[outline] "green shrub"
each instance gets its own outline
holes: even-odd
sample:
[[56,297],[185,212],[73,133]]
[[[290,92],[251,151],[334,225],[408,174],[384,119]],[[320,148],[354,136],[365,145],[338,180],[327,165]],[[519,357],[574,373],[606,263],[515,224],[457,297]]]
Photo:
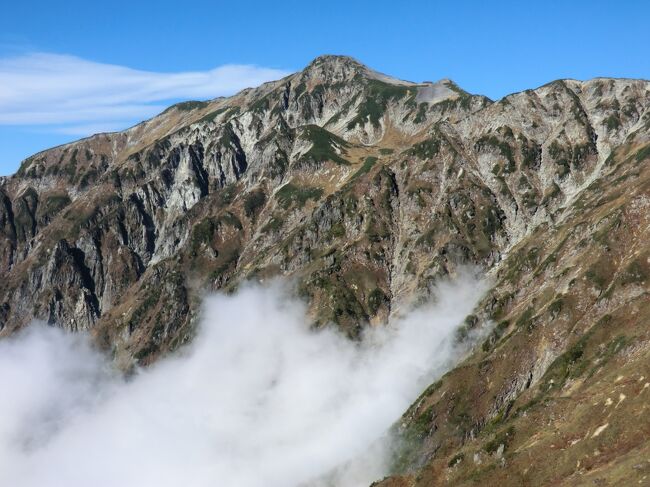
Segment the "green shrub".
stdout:
[[617,129],[621,126],[621,122],[617,115],[612,114],[605,119],[603,120],[602,124],[606,127],[608,131],[616,130]]
[[435,138],[431,138],[413,145],[413,147],[407,151],[407,155],[415,156],[421,159],[430,159],[434,157],[439,153],[440,147],[440,141]]
[[518,328],[525,328],[529,331],[532,331],[534,327],[534,307],[530,306],[520,315],[515,324]]
[[465,456],[465,454],[461,452],[453,456],[448,463],[448,467],[453,467],[464,460]]
[[356,179],[361,176],[368,173],[374,166],[378,160],[378,157],[370,156],[365,159],[364,163],[360,169],[352,176],[351,180]]
[[504,450],[507,449],[515,435],[515,429],[512,425],[509,428],[497,434],[492,440],[485,444],[483,449],[486,453],[491,454],[495,453],[499,448],[502,444],[504,446]]
[[203,244],[209,245],[213,239],[215,228],[216,228],[215,221],[211,218],[206,218],[195,225],[192,231],[192,235],[190,244],[192,253],[195,255],[199,247]]
[[649,276],[647,266],[643,264],[643,260],[637,258],[630,263],[626,268],[621,277],[621,284],[625,285],[628,284],[639,284],[643,283],[647,281]]
[[67,194],[59,194],[53,195],[47,197],[44,203],[44,213],[48,215],[54,215],[71,203],[71,200]]
[[367,87],[367,95],[365,101],[360,105],[356,116],[348,124],[348,129],[352,130],[358,125],[362,125],[368,121],[375,127],[380,127],[380,121],[383,116],[388,104],[392,100],[399,100],[409,96],[408,102],[414,103],[417,92],[417,88],[391,84],[377,80],[369,80]]
[[279,230],[282,226],[284,222],[282,218],[274,215],[269,221],[262,229],[262,232],[265,233],[273,232]]
[[384,292],[380,288],[376,288],[368,295],[368,308],[371,315],[375,315],[381,306],[383,304],[388,301],[388,299]]
[[597,263],[592,264],[585,274],[585,276],[597,289],[601,291],[605,289],[610,278],[611,277],[609,271],[599,262],[595,262]]
[[309,199],[316,200],[320,199],[323,193],[322,188],[312,187],[299,187],[291,183],[288,183],[276,192],[276,197],[280,205],[285,209],[295,205],[300,208],[304,207],[304,206]]
[[635,158],[636,161],[639,162],[648,158],[650,158],[650,145],[647,145],[647,146],[641,149],[636,153]]
[[331,161],[343,165],[349,165],[350,163],[336,152],[335,148],[344,149],[350,146],[346,141],[324,129],[315,125],[307,125],[303,130],[300,137],[312,143],[312,147],[303,155],[302,159],[314,162],[320,162]]
[[548,310],[549,312],[552,316],[556,316],[562,311],[564,304],[564,300],[560,297],[555,300],[548,306]]
[[244,210],[247,217],[251,218],[263,207],[266,202],[266,195],[263,190],[260,189],[249,192],[245,197],[244,202]]
[[346,230],[344,225],[340,222],[335,222],[331,227],[329,232],[329,236],[332,238],[341,238],[345,236],[346,234]]
[[555,359],[546,372],[541,382],[548,385],[548,389],[555,388],[561,388],[569,378],[575,378],[580,376],[585,370],[587,363],[583,358],[587,343],[592,333],[589,332],[584,335],[564,353]]

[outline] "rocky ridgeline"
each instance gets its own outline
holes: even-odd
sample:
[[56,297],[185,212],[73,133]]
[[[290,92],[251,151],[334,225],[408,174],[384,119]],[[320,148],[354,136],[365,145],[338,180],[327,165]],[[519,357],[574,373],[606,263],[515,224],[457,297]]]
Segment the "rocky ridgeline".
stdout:
[[[627,337],[607,360],[629,353],[631,335],[638,350],[647,350],[638,321],[647,309],[650,104],[650,82],[624,79],[560,80],[495,101],[465,92],[449,80],[418,84],[397,80],[373,71],[348,57],[319,57],[303,71],[228,98],[177,104],[153,119],[120,133],[102,134],[36,154],[24,161],[16,175],[0,180],[0,333],[6,336],[35,318],[72,330],[89,329],[123,368],[150,362],[190,339],[204,290],[231,289],[247,279],[263,280],[278,275],[294,275],[298,292],[309,301],[316,324],[335,323],[355,338],[365,323],[377,323],[426,298],[436,281],[468,263],[483,267],[495,285],[465,329],[487,322],[497,323],[492,335],[464,364],[429,389],[404,418],[400,434],[406,442],[394,469],[407,475],[386,480],[401,485],[454,480],[456,486],[479,478],[496,479],[518,442],[525,446],[520,430],[535,429],[519,404],[560,397],[588,371],[575,372],[584,356],[595,362],[617,336]],[[615,331],[601,321],[619,323]]]

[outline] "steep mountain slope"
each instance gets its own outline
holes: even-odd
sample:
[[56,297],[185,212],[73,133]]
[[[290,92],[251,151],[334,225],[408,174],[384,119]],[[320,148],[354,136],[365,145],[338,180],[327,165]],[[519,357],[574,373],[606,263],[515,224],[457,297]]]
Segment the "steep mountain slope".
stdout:
[[378,323],[426,298],[436,280],[465,264],[479,265],[493,278],[494,286],[466,327],[496,322],[492,336],[466,361],[425,392],[395,431],[404,441],[395,461],[395,475],[385,485],[471,484],[480,481],[515,485],[578,484],[596,481],[625,482],[646,476],[648,423],[643,420],[648,369],[648,306],[649,240],[650,82],[624,79],[563,80],[494,101],[464,92],[451,81],[417,84],[388,78],[346,57],[326,56],[314,60],[304,71],[226,99],[180,104],[125,132],[98,135],[27,158],[16,175],[0,180],[0,333],[6,335],[37,317],[73,330],[89,329],[125,370],[136,363],[146,364],[190,339],[202,293],[210,289],[232,289],[243,281],[289,274],[309,302],[315,324],[335,323],[355,338],[365,322]]
[[650,275],[649,222],[649,171],[642,158],[647,151],[632,143],[620,146],[610,160],[612,185],[600,180],[590,184],[554,225],[542,224],[517,245],[494,273],[496,284],[477,319],[491,318],[497,325],[480,350],[436,384],[432,385],[405,415],[399,432],[405,441],[395,468],[419,473],[406,478],[406,485],[472,485],[476,483],[519,485],[634,485],[648,475],[647,448],[648,423],[644,416],[648,402],[650,363],[648,279]]

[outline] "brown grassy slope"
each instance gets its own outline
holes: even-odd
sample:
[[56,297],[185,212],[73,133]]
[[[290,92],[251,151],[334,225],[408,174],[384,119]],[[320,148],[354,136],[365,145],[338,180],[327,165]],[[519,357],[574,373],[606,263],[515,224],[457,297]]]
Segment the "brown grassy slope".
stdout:
[[492,336],[467,361],[447,375],[404,415],[402,434],[406,440],[395,468],[412,472],[401,481],[408,485],[637,485],[646,481],[650,471],[647,442],[650,426],[647,411],[650,395],[650,162],[636,157],[641,148],[632,142],[617,151],[611,176],[614,185],[594,184],[573,206],[568,217],[553,230],[540,228],[516,247],[496,273],[498,282],[485,304],[485,311],[498,323]]

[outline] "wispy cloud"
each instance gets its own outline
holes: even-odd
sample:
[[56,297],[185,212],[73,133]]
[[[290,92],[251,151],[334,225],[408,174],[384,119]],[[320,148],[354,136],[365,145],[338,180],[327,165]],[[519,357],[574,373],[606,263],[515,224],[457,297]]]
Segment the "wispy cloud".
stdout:
[[164,73],[138,70],[123,66],[99,63],[73,56],[47,53],[32,53],[14,57],[0,58],[0,125],[42,126],[55,132],[77,135],[86,135],[94,131],[122,128],[132,123],[153,116],[175,100],[184,99],[206,99],[233,94],[239,90],[288,75],[286,71],[249,65],[225,65],[206,71]]

